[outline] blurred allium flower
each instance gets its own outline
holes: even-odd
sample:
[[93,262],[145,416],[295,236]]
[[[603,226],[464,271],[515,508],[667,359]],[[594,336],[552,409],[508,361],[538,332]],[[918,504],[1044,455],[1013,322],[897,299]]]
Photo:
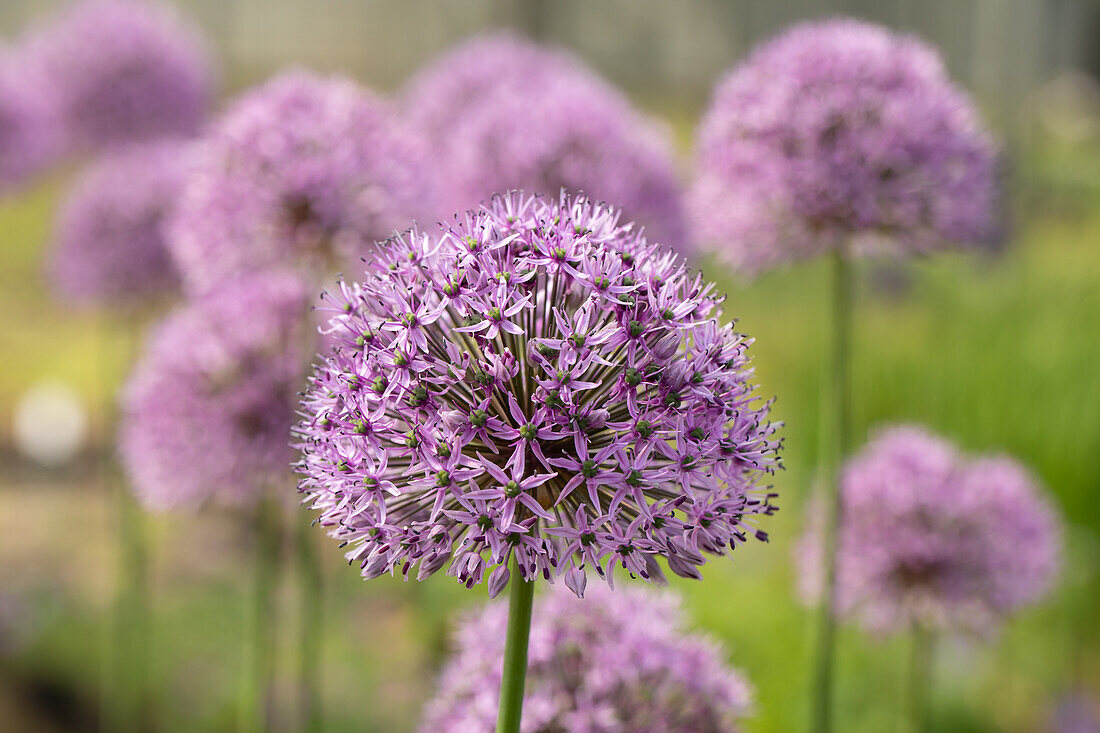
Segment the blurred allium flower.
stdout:
[[0,192],[23,184],[50,162],[59,144],[57,127],[49,89],[40,83],[24,54],[12,49],[0,48]]
[[646,227],[649,240],[684,251],[687,246],[680,191],[673,160],[672,146],[669,134],[636,111],[622,94],[567,52],[544,48],[513,35],[503,34],[475,39],[442,56],[412,80],[406,93],[406,112],[411,123],[433,143],[443,209],[448,213],[468,208],[496,193],[518,188],[556,197],[562,188],[613,203],[623,208],[624,216]]
[[369,578],[397,569],[422,579],[444,566],[467,586],[481,582],[486,571],[493,596],[508,582],[507,560],[515,553],[523,578],[562,576],[578,595],[584,592],[586,563],[611,582],[615,566],[653,581],[664,579],[655,557],[665,556],[672,572],[698,578],[704,552],[722,554],[750,536],[767,539],[756,519],[774,511],[771,493],[756,484],[779,463],[768,406],[754,397],[747,351],[751,340],[720,324],[719,298],[701,276],[691,275],[677,259],[618,221],[618,212],[564,195],[559,203],[515,193],[497,198],[436,236],[415,230],[387,243],[359,283],[344,283],[327,298],[333,349],[315,375],[303,401],[301,487],[333,536],[352,546],[347,556]]
[[216,123],[199,150],[172,228],[172,245],[188,288],[199,292],[234,274],[295,259],[318,273],[362,253],[363,247],[409,225],[428,199],[421,148],[402,130],[388,104],[347,79],[290,71],[247,93]]
[[49,265],[51,277],[58,295],[67,300],[87,303],[132,304],[173,291],[178,285],[178,278],[166,244],[167,221],[181,189],[189,143],[181,141],[162,141],[121,148],[108,153],[82,175],[60,210]]
[[1071,692],[1064,695],[1059,699],[1051,712],[1048,730],[1052,733],[1100,733],[1100,715],[1096,701],[1084,692]]
[[966,95],[951,83],[936,52],[914,37],[898,35],[877,26],[850,20],[835,20],[798,26],[756,50],[718,86],[711,108],[701,124],[696,154],[697,177],[687,204],[697,240],[713,246],[739,267],[751,273],[788,261],[815,256],[850,243],[857,247],[919,253],[954,243],[976,243],[995,236],[997,193],[995,150]]
[[229,283],[178,310],[159,327],[124,391],[120,450],[138,495],[147,506],[159,508],[198,503],[212,497],[232,502],[253,499],[276,481],[284,479],[292,456],[286,443],[304,365],[306,289],[289,274],[253,274]]
[[[563,590],[551,590],[537,600],[531,631],[522,730],[526,733],[586,732],[713,733],[738,731],[751,706],[751,688],[744,678],[725,664],[723,651],[707,637],[685,634],[683,614],[675,596],[629,587],[616,592],[597,588],[590,598],[579,600]],[[507,612],[505,603],[494,602],[466,620],[458,631],[456,655],[443,670],[438,694],[428,707],[420,730],[444,733],[493,730],[497,715]]]
[[208,50],[200,33],[166,6],[128,0],[84,0],[74,4],[30,41],[31,48],[57,97],[60,117],[70,145],[80,149],[135,142],[161,136],[195,134],[203,120],[213,95],[214,74]]
[[[958,629],[987,634],[1010,612],[1041,597],[1050,588],[1057,571],[1060,542],[1057,517],[1028,472],[1014,460],[1004,456],[967,459],[944,441],[916,427],[895,427],[881,433],[845,466],[841,487],[844,511],[837,556],[837,612],[856,617],[872,632],[903,630],[917,624],[929,629]],[[820,595],[820,529],[817,517],[799,547],[802,592],[808,599]]]

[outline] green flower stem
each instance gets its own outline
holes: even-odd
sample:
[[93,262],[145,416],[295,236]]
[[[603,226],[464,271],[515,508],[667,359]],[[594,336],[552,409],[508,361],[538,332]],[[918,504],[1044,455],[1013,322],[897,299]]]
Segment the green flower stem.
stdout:
[[839,486],[839,474],[846,450],[850,419],[850,360],[852,324],[852,278],[850,264],[844,251],[840,250],[832,256],[832,333],[827,390],[823,397],[822,446],[822,467],[824,482],[824,505],[823,540],[824,584],[820,613],[813,692],[812,729],[818,733],[830,733],[833,729],[833,715],[836,632],[835,610],[836,598],[836,557],[839,526],[843,520],[843,510]]
[[299,618],[299,703],[300,729],[304,731],[318,731],[321,727],[321,709],[318,691],[320,687],[319,668],[319,633],[322,627],[323,591],[323,578],[316,545],[309,524],[304,517],[296,517],[296,555],[298,568],[300,609]]
[[518,733],[520,728],[526,673],[529,636],[535,583],[531,581],[524,581],[520,575],[517,561],[513,558],[510,565],[510,597],[499,711],[496,733]]
[[[149,679],[149,645],[151,620],[148,569],[148,540],[146,536],[145,515],[111,454],[107,453],[103,457],[102,474],[114,506],[118,548],[117,584],[110,624],[110,645],[107,658],[109,692],[104,710],[104,725],[109,730],[141,730],[151,726],[153,713]],[[103,323],[100,336],[105,350],[101,359],[105,393],[114,396],[118,389],[110,364],[121,354],[122,363],[128,367],[138,355],[144,329],[144,319],[137,312],[127,312],[120,320],[123,327],[115,334],[116,316]],[[108,422],[113,428],[118,422],[117,412],[108,407]],[[115,405],[113,397],[106,404]]]
[[932,729],[929,723],[929,705],[932,677],[932,663],[935,639],[933,635],[919,624],[914,624],[911,636],[911,650],[908,688],[909,716],[913,733],[923,733]]
[[116,476],[116,500],[119,537],[119,586],[115,603],[112,660],[115,724],[121,729],[138,730],[144,728],[151,714],[148,697],[148,661],[149,615],[147,553],[143,513],[129,489],[120,478]]
[[280,547],[279,507],[272,498],[261,498],[256,508],[255,525],[256,542],[255,551],[255,570],[248,658],[242,704],[242,731],[265,731],[271,728],[271,691],[273,680],[275,633],[275,588]]

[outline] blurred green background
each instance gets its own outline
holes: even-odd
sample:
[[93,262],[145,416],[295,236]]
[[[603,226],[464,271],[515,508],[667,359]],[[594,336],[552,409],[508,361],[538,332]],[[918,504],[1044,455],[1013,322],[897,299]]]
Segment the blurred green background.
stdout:
[[[1009,240],[997,251],[860,265],[855,348],[855,438],[861,442],[875,425],[917,420],[974,451],[1009,451],[1033,468],[1049,488],[1066,521],[1062,579],[1050,599],[1016,617],[999,636],[986,642],[944,639],[937,644],[933,729],[956,731],[1048,731],[1057,706],[1081,697],[1100,715],[1100,284],[1100,88],[1096,83],[1098,7],[1087,2],[839,3],[833,11],[855,13],[919,32],[944,48],[952,71],[974,89],[1007,153]],[[104,662],[119,566],[113,493],[121,480],[112,462],[114,395],[142,338],[119,314],[74,312],[53,302],[40,267],[54,209],[71,176],[61,172],[33,189],[0,201],[0,722],[4,731],[95,729],[112,672]],[[598,11],[576,3],[479,2],[468,5],[381,2],[197,2],[180,3],[203,23],[216,41],[231,92],[291,61],[347,71],[384,90],[456,38],[489,26],[512,25],[573,48],[677,130],[687,160],[694,123],[719,72],[736,62],[752,44],[791,21],[822,13],[799,3],[669,3],[665,9],[611,1]],[[787,470],[776,477],[782,510],[768,528],[773,539],[706,566],[703,582],[677,582],[693,626],[715,637],[758,689],[751,731],[787,731],[804,727],[814,617],[794,599],[793,547],[802,527],[818,442],[819,382],[826,337],[826,268],[809,264],[741,283],[712,261],[699,263],[729,297],[726,310],[753,338],[759,382],[785,424]],[[212,509],[150,518],[151,668],[139,681],[149,693],[158,731],[232,730],[243,656],[252,534],[246,517]],[[328,730],[412,730],[446,649],[448,632],[461,608],[485,601],[484,588],[467,591],[442,573],[419,585],[386,578],[364,584],[327,541],[322,698]],[[844,731],[901,731],[908,640],[873,640],[849,628],[841,633],[839,717]],[[86,438],[76,457],[60,466],[44,466],[20,452],[13,424],[28,390],[47,382],[71,387],[88,420]],[[4,2],[0,25],[9,36],[53,2]],[[281,688],[276,698],[290,710],[295,664],[293,636],[277,652]],[[294,628],[293,580],[288,574],[280,583],[281,619]],[[287,509],[287,521],[307,522],[306,514]]]

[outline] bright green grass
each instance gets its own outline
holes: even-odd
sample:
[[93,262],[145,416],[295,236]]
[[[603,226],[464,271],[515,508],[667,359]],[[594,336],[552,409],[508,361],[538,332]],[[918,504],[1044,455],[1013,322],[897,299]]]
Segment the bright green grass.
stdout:
[[[897,421],[920,421],[974,451],[1009,451],[1031,466],[1048,487],[1068,521],[1065,581],[1047,604],[1021,614],[1000,637],[986,644],[945,642],[940,647],[935,716],[936,730],[981,731],[1041,729],[1049,704],[1074,683],[1100,690],[1100,633],[1096,628],[1100,466],[1100,291],[1100,210],[1096,185],[1090,184],[1068,210],[1031,207],[1008,251],[998,257],[950,255],[889,268],[891,279],[906,283],[900,291],[886,292],[876,265],[861,265],[855,349],[854,439],[860,443],[875,426]],[[732,659],[757,685],[757,712],[750,731],[789,731],[804,725],[813,617],[794,601],[792,555],[810,488],[818,436],[818,389],[825,344],[825,267],[812,263],[767,275],[750,284],[736,282],[713,261],[703,267],[729,297],[726,309],[751,336],[762,394],[778,396],[774,415],[786,422],[786,470],[776,478],[782,511],[769,526],[773,542],[738,550],[736,558],[707,565],[703,583],[679,583],[693,626],[723,640]],[[328,549],[331,598],[325,630],[325,704],[333,730],[409,730],[456,609],[483,601],[484,591],[467,592],[442,575],[417,588],[385,579],[365,584]],[[125,370],[127,330],[117,317],[81,314],[53,303],[41,279],[39,261],[57,185],[0,205],[2,292],[0,411],[5,433],[12,402],[31,383],[46,376],[72,382],[100,417],[111,402],[103,386],[116,384]],[[155,658],[151,678],[168,731],[231,729],[240,647],[244,560],[238,547],[235,561],[207,580],[162,584],[157,593]],[[848,628],[842,633],[840,712],[844,731],[900,730],[908,640],[873,641]],[[44,617],[41,634],[20,659],[94,695],[102,669],[95,658],[104,619],[88,606],[65,602]],[[282,651],[284,692],[293,668],[289,640]],[[188,533],[175,532],[176,552]],[[294,610],[287,591],[285,614]],[[184,515],[160,523],[185,522]]]

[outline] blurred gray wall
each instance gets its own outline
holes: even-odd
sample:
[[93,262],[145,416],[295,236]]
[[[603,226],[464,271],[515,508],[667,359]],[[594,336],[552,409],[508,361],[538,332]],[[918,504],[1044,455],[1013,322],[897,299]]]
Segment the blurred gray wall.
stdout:
[[[1100,61],[1100,2],[1093,0],[706,0],[355,0],[173,0],[205,28],[221,52],[226,83],[231,90],[254,82],[293,62],[324,70],[344,70],[383,90],[395,87],[425,60],[460,38],[493,27],[513,27],[576,50],[601,72],[645,102],[693,111],[704,103],[716,79],[755,44],[793,22],[845,13],[917,33],[940,47],[955,78],[973,90],[985,108],[991,123],[1009,137],[1026,138],[1031,112],[1031,93],[1061,70],[1076,68],[1097,72]],[[0,0],[0,32],[9,38],[65,0]]]

